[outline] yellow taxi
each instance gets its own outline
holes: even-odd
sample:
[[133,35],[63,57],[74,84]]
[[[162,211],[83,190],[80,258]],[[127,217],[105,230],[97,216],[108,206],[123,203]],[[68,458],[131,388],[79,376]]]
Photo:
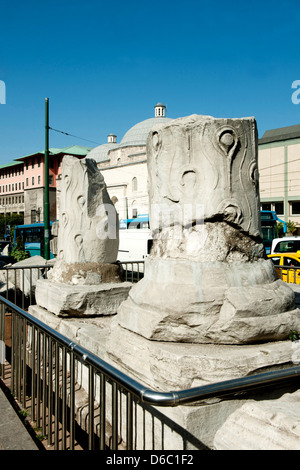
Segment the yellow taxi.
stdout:
[[278,277],[282,279],[284,282],[291,283],[300,284],[300,251],[294,253],[276,253],[268,255],[268,258],[270,258],[275,266]]

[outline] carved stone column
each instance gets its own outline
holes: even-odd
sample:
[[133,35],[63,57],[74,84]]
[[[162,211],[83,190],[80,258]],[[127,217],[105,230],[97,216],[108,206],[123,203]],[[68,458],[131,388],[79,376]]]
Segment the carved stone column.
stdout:
[[119,243],[119,236],[118,217],[114,206],[110,199],[104,179],[94,160],[86,158],[82,160],[71,156],[65,156],[63,160],[63,167],[61,187],[60,216],[57,240],[57,257],[53,269],[49,271],[47,280],[38,280],[36,288],[36,300],[38,305],[58,315],[67,316],[95,316],[115,314],[118,306],[127,296],[131,283],[122,283],[121,270],[121,265],[116,263]]
[[132,288],[128,298],[118,309],[118,321],[120,326],[151,340],[169,342],[230,344],[242,344],[283,339],[287,337],[291,329],[300,329],[299,311],[294,309],[294,294],[288,285],[277,279],[272,263],[266,258],[261,238],[258,170],[257,165],[257,132],[255,118],[231,119],[217,119],[207,116],[192,115],[153,128],[148,136],[147,151],[149,185],[150,223],[154,239],[152,251],[146,262],[144,279]]

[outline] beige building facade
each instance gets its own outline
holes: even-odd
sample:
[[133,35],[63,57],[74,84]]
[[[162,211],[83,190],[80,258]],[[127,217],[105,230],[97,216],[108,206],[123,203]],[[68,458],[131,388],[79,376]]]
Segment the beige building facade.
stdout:
[[273,210],[277,212],[278,217],[287,222],[292,220],[300,229],[300,125],[297,125],[266,131],[258,143],[258,164],[259,168],[261,209],[266,210]]

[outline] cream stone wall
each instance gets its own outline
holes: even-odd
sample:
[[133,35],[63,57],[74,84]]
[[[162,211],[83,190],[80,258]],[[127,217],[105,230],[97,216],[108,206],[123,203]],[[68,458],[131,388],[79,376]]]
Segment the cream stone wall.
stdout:
[[260,192],[261,198],[272,198],[280,196],[283,197],[284,195],[284,175],[283,171],[284,161],[284,150],[283,146],[278,148],[260,150],[259,166],[260,186]]
[[119,215],[119,219],[131,218],[137,215],[148,213],[147,173],[147,165],[145,161],[138,163],[128,162],[115,167],[102,168],[99,166],[104,177],[110,197],[115,204],[116,209]]
[[269,205],[271,210],[275,210],[280,218],[286,221],[294,221],[300,230],[300,139],[291,139],[289,140],[275,142],[259,145],[258,159],[261,207],[264,209]]
[[300,154],[300,142],[299,144],[293,145],[288,147],[288,195],[293,197],[295,196],[299,196],[300,192],[300,158],[299,160]]

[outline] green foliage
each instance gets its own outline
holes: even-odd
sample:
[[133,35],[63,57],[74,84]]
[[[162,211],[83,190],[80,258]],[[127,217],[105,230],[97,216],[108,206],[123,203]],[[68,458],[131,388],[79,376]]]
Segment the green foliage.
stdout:
[[[289,220],[287,223],[287,232],[294,234],[297,230],[296,224],[292,221]],[[284,235],[283,227],[283,223],[281,222],[277,222],[278,235],[279,237],[283,237]]]
[[17,261],[15,262],[21,261],[30,257],[30,256],[29,252],[19,249],[16,247],[14,247],[11,252],[11,256]]
[[291,221],[290,220],[287,224],[287,231],[293,234],[297,231],[297,228],[295,223]]
[[283,229],[283,223],[281,222],[277,222],[278,237],[283,237],[284,234]]
[[5,227],[10,225],[11,237],[12,238],[15,225],[20,225],[24,224],[24,216],[20,214],[16,214],[8,215],[0,214],[0,239],[3,239],[5,234]]
[[289,339],[292,341],[295,341],[299,339],[299,333],[297,331],[293,330],[291,330],[289,335]]
[[16,244],[13,248],[10,254],[17,262],[20,261],[21,261],[29,257],[31,257],[30,256],[29,252],[25,251],[23,242],[21,238],[19,238],[16,240]]

